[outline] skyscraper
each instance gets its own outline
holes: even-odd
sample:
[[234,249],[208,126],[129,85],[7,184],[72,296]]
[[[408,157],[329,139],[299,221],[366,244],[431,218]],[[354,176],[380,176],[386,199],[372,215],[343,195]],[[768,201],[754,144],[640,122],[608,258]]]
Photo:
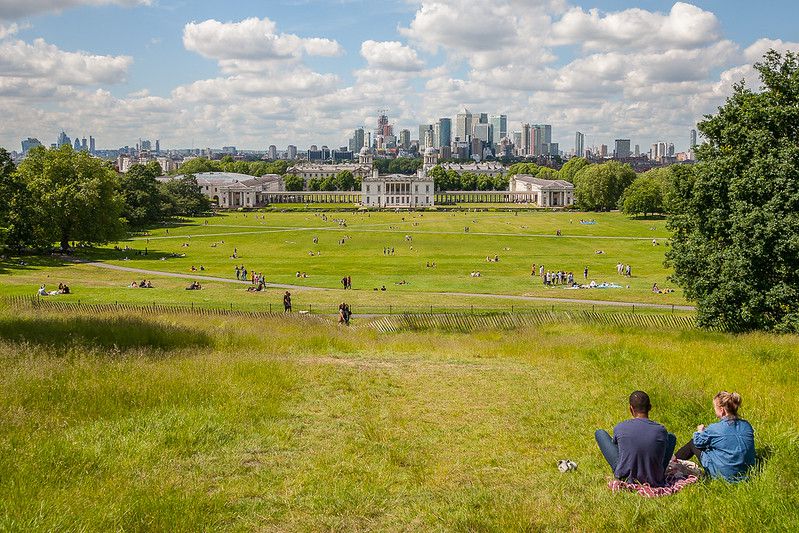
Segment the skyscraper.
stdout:
[[615,139],[615,157],[623,159],[630,157],[631,153],[631,143],[630,139]]
[[439,130],[439,136],[438,143],[439,147],[450,146],[452,139],[452,120],[449,118],[440,118],[438,122]]
[[90,136],[89,139],[89,151],[91,155],[95,154],[96,150],[96,145],[94,136]]
[[697,132],[695,129],[691,129],[690,134],[690,139],[689,150],[693,150],[696,145],[697,147]]
[[584,134],[580,132],[576,132],[575,137],[575,142],[574,155],[577,157],[585,157],[585,138]]
[[465,141],[471,135],[472,129],[472,124],[473,116],[468,109],[464,108],[462,112],[457,115],[456,120],[456,137],[461,141]]
[[543,124],[535,124],[533,128],[531,147],[531,153],[536,156],[541,155],[547,155],[549,150],[543,147],[552,143],[552,130],[551,125]]
[[491,115],[489,119],[493,129],[493,136],[492,143],[495,145],[499,144],[502,139],[508,136],[507,127],[507,116],[502,114],[498,115]]
[[410,130],[406,129],[400,130],[399,141],[399,147],[406,150],[410,148]]
[[519,153],[522,155],[530,155],[534,152],[531,151],[533,144],[533,140],[531,136],[533,130],[529,124],[523,124],[521,134],[521,144],[519,148]]
[[22,150],[23,154],[27,154],[30,149],[36,146],[41,146],[41,142],[36,138],[30,138],[30,137],[25,140],[21,140]]
[[419,143],[420,149],[424,149],[433,146],[433,124],[420,124],[419,127]]
[[270,145],[268,148],[268,158],[273,160],[277,159],[277,150],[276,145]]
[[81,150],[84,151],[88,151],[88,143],[86,138],[82,138],[81,143]]
[[287,150],[287,159],[292,160],[296,159],[297,155],[297,147],[294,145],[288,145]]
[[353,152],[356,153],[360,152],[361,148],[365,145],[365,132],[363,128],[358,128],[354,130],[354,134],[353,139],[354,139],[353,148]]
[[155,150],[156,154],[160,155],[160,140],[158,139],[156,139],[155,144]]
[[79,138],[76,137],[73,148],[75,151],[79,151],[81,148],[81,146]]
[[59,148],[64,145],[71,145],[72,143],[70,137],[66,135],[67,134],[63,131],[58,135],[57,146]]
[[489,122],[488,119],[488,114],[486,113],[479,113],[478,118],[478,123],[484,124]]

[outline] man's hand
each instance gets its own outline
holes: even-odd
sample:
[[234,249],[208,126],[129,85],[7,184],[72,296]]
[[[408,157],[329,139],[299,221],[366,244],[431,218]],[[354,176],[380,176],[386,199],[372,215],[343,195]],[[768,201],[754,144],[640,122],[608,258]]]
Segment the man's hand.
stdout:
[[705,425],[703,424],[701,424],[697,426],[697,432],[703,432],[705,429]]

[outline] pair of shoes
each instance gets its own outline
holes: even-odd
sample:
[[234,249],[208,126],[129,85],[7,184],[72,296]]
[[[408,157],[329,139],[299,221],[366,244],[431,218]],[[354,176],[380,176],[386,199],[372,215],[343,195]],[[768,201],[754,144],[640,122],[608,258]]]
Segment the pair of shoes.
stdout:
[[571,471],[577,471],[577,464],[573,461],[567,459],[563,459],[558,461],[558,468],[561,473],[565,473]]

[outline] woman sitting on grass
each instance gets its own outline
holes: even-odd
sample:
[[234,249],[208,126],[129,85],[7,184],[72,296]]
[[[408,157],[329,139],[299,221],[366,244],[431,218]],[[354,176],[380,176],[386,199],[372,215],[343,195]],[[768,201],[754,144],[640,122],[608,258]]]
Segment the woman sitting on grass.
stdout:
[[746,472],[755,462],[754,430],[748,422],[738,417],[738,410],[741,404],[741,397],[738,393],[721,391],[713,399],[714,412],[721,420],[708,426],[699,425],[691,440],[674,454],[677,459],[686,460],[695,455],[710,476],[722,478],[730,482],[734,482],[746,479]]

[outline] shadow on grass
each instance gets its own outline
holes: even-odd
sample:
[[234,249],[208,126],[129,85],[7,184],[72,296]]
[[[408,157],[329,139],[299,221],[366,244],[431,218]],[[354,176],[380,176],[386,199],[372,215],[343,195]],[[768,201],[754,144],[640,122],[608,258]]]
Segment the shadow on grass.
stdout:
[[116,317],[110,318],[88,317],[71,317],[67,319],[48,317],[36,319],[30,318],[8,318],[0,320],[0,340],[20,343],[24,342],[58,348],[65,348],[77,345],[92,347],[124,350],[138,348],[148,348],[162,350],[171,350],[189,347],[203,347],[211,345],[212,339],[205,333],[173,325],[157,324],[133,317]]

